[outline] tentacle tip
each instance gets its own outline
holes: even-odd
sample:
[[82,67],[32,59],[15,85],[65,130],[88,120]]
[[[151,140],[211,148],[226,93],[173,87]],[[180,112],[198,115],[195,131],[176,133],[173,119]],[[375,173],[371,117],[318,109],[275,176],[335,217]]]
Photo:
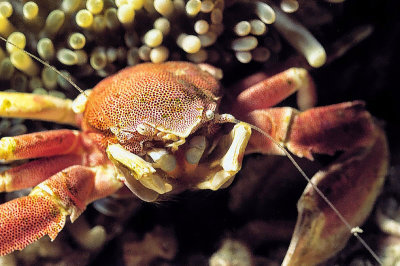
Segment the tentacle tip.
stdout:
[[321,47],[320,49],[316,49],[311,53],[306,58],[308,62],[312,67],[317,68],[321,67],[322,66],[326,63],[327,57],[325,50]]

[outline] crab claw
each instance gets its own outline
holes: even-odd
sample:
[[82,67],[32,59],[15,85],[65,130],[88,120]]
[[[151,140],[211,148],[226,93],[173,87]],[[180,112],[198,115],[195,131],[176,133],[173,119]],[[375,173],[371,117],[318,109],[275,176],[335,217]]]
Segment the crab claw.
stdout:
[[210,157],[210,161],[207,161],[205,166],[203,162],[199,166],[198,172],[205,176],[204,180],[196,185],[198,189],[206,189],[217,190],[229,186],[232,182],[234,177],[241,168],[244,155],[244,152],[251,135],[251,129],[248,124],[241,122],[234,126],[234,127],[229,134],[222,137],[217,146]]
[[64,226],[66,219],[66,211],[49,196],[32,195],[16,199],[1,205],[0,206],[0,237],[1,241],[0,246],[0,257],[15,250],[21,250],[31,243],[47,234],[53,241]]
[[332,209],[318,194],[309,183],[298,203],[298,219],[289,249],[282,265],[315,265],[329,258],[342,249],[350,238],[352,231],[363,223],[373,208],[374,203],[382,188],[388,167],[388,149],[385,134],[377,128],[377,136],[373,145],[368,147],[354,149],[345,153],[333,164],[326,169],[320,171],[313,176],[312,181],[340,212],[352,228],[348,228]]
[[[350,237],[352,229],[361,225],[365,220],[371,211],[374,203],[381,190],[387,170],[389,157],[387,142],[385,135],[368,112],[364,108],[364,103],[359,101],[350,102],[315,108],[302,112],[287,107],[255,110],[249,113],[245,119],[268,133],[278,142],[298,157],[304,157],[312,160],[315,154],[326,154],[333,155],[340,150],[343,154],[332,165],[316,173],[311,181],[321,190],[323,194],[341,214],[347,222],[343,221],[331,207],[320,196],[309,183],[297,205],[299,214],[294,234],[283,265],[314,265],[322,262],[335,254],[342,249]],[[277,148],[275,144],[266,140],[261,134],[255,133],[249,141],[247,152],[260,152],[274,154],[282,154],[282,150]]]
[[81,214],[89,203],[99,198],[101,198],[113,193],[121,187],[122,183],[117,179],[117,175],[110,164],[93,167],[87,167],[78,165],[70,167],[54,175],[50,178],[36,186],[28,196],[16,199],[0,205],[0,256],[5,255],[15,250],[21,250],[31,243],[48,234],[53,241],[63,228],[68,214],[72,222]]

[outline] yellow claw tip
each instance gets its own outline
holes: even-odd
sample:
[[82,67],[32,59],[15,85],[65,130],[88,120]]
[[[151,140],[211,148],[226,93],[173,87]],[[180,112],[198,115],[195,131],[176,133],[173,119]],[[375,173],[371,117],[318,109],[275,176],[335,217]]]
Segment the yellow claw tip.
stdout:
[[8,160],[12,159],[13,155],[14,152],[17,146],[17,144],[14,138],[10,137],[2,137],[4,138],[0,139],[0,160]]

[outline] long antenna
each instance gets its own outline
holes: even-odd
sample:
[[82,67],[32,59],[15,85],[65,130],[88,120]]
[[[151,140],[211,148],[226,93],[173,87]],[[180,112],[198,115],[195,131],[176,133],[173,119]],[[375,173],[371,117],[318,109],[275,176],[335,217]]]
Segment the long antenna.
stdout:
[[48,67],[58,74],[66,80],[82,94],[88,97],[88,96],[78,85],[73,82],[71,78],[64,74],[48,63],[40,58],[29,52],[22,49],[13,43],[4,38],[5,37],[0,36],[0,39],[9,44],[22,51],[30,56],[39,62],[47,67]]

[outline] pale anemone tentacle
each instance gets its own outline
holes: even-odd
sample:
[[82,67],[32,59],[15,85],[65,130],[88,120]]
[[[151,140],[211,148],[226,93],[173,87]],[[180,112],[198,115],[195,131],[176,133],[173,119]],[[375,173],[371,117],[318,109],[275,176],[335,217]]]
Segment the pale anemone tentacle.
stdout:
[[323,65],[326,61],[326,54],[325,50],[321,44],[317,40],[306,28],[277,8],[274,10],[277,14],[276,19],[274,25],[279,32],[283,35],[287,41],[301,53],[304,55],[310,65],[314,67],[319,67]]

